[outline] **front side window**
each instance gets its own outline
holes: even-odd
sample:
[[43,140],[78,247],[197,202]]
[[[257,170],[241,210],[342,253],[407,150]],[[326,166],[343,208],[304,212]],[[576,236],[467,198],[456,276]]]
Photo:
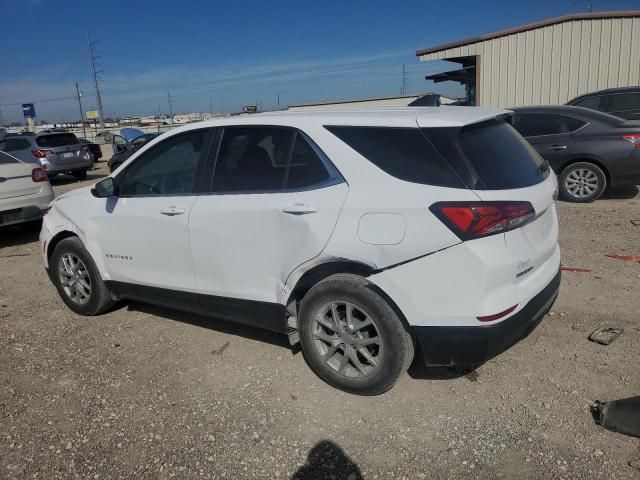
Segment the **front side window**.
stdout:
[[631,93],[613,94],[609,96],[608,108],[605,110],[608,112],[623,112],[633,110],[640,110],[640,91]]
[[294,129],[274,127],[229,127],[224,130],[215,167],[212,191],[216,193],[243,192],[270,192],[304,188],[321,184],[330,178],[327,168],[303,135]]
[[169,137],[138,158],[121,173],[116,178],[119,196],[177,195],[184,195],[192,193],[200,159],[207,153],[209,133],[207,130],[198,130]]

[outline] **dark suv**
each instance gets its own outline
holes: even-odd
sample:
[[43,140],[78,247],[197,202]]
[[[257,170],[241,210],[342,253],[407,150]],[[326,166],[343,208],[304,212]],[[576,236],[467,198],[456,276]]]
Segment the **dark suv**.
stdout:
[[616,88],[598,91],[579,96],[568,102],[567,105],[573,106],[577,106],[607,113],[629,120],[640,120],[640,85],[634,87]]

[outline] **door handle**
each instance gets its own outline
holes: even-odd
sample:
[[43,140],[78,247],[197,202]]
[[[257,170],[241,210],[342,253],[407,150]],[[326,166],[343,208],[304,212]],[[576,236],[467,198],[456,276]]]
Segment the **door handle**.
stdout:
[[283,208],[282,211],[285,213],[296,215],[301,215],[305,214],[316,213],[319,209],[315,206],[302,203],[297,203],[290,205]]
[[562,151],[567,149],[567,146],[565,145],[554,145],[552,146],[547,148],[547,150],[556,151]]
[[169,206],[171,207],[165,208],[160,210],[160,213],[164,215],[171,216],[181,215],[185,213],[185,210],[181,208],[178,208],[174,206]]

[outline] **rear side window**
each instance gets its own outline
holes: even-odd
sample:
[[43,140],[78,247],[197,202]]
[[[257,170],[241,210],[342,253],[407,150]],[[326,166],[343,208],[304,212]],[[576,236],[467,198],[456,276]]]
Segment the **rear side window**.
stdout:
[[7,152],[13,152],[28,149],[32,146],[29,141],[25,139],[17,138],[6,138],[0,142],[0,150]]
[[326,126],[327,129],[369,161],[387,173],[399,179],[413,183],[458,188],[465,188],[464,184],[453,169],[444,159],[435,147],[429,142],[418,128],[364,127],[342,126]]
[[423,130],[425,134],[454,167],[470,188],[482,190],[523,188],[540,183],[548,176],[549,168],[531,145],[509,124],[502,120],[494,120],[459,128],[432,128]]
[[9,155],[1,151],[0,152],[0,165],[3,164],[8,164],[21,163],[20,161]]
[[587,123],[576,118],[564,115],[541,113],[518,113],[515,118],[514,127],[525,137],[529,137],[569,133],[574,131],[580,128]]
[[327,186],[332,177],[319,155],[303,134],[294,129],[273,127],[229,127],[224,130],[215,167],[212,191],[218,193],[241,192],[275,192],[296,189]]
[[59,134],[55,134],[47,135],[40,136],[36,138],[36,144],[40,147],[56,147],[79,144],[80,142],[74,134],[66,133]]

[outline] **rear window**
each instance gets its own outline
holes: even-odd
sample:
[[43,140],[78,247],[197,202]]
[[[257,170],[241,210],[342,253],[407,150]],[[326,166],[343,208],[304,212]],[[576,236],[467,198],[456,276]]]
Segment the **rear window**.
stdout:
[[56,147],[79,144],[80,142],[74,134],[68,133],[62,133],[60,134],[55,134],[38,136],[36,139],[36,144],[40,147]]
[[0,165],[5,164],[21,163],[20,161],[13,157],[1,151],[0,152]]
[[482,190],[496,190],[528,187],[542,182],[549,174],[549,167],[535,150],[511,125],[499,119],[458,128],[439,128],[423,129],[424,133],[452,165],[470,188]]
[[429,142],[418,128],[366,127],[340,126],[326,126],[328,130],[372,163],[387,173],[399,179],[410,182],[429,185],[459,188],[466,187],[461,179],[433,145]]

